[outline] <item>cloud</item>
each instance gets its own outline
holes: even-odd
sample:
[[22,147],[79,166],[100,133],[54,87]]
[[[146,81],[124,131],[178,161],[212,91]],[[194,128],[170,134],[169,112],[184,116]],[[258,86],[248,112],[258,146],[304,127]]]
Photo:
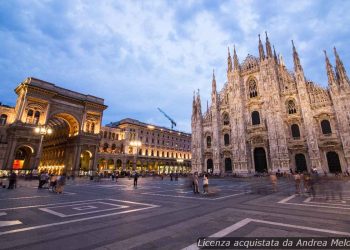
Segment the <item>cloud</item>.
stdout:
[[203,104],[210,98],[212,69],[215,69],[219,90],[226,82],[226,69],[227,47],[235,44],[241,63],[248,53],[257,55],[257,35],[266,30],[277,51],[283,55],[288,66],[292,69],[291,47],[290,40],[294,39],[307,77],[324,85],[327,83],[322,52],[325,47],[328,51],[336,45],[346,66],[350,59],[350,53],[347,47],[349,43],[349,17],[346,11],[350,6],[346,1],[228,1],[90,1],[64,1],[0,1],[0,54],[0,72],[2,76],[0,100],[13,105],[16,97],[13,92],[16,85],[27,76],[34,76],[73,90],[103,97],[109,107],[104,116],[104,123],[128,117],[136,118],[142,121],[151,121],[162,126],[169,126],[168,120],[157,111],[157,107],[161,107],[178,122],[178,129],[190,131],[191,102],[193,90],[200,88]]

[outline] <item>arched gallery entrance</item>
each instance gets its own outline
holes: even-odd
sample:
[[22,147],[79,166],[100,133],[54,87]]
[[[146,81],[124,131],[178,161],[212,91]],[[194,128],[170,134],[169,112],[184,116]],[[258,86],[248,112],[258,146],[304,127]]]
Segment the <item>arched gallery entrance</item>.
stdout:
[[296,168],[295,168],[298,173],[301,173],[307,171],[305,172],[309,171],[307,169],[307,164],[306,159],[304,154],[296,154],[295,156],[295,160]]
[[91,170],[92,158],[92,153],[90,151],[86,150],[87,151],[82,152],[80,159],[80,170],[81,174],[85,174],[89,171]]
[[263,173],[268,171],[267,166],[267,162],[265,150],[264,148],[259,147],[254,149],[254,157],[255,171],[258,173]]
[[20,146],[20,147],[16,149],[15,154],[14,160],[13,162],[12,169],[17,170],[24,170],[29,169],[32,167],[30,166],[34,155],[32,154],[34,153],[32,148],[28,146]]

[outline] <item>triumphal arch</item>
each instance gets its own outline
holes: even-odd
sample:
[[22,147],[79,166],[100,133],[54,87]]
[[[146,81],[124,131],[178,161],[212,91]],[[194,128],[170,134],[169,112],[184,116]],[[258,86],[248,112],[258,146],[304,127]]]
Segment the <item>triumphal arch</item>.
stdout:
[[60,87],[48,82],[33,78],[27,78],[14,90],[18,96],[15,107],[0,106],[1,123],[0,130],[0,169],[9,169],[28,170],[35,169],[44,170],[57,173],[77,174],[82,164],[93,172],[99,145],[99,136],[102,120],[103,112],[107,107],[104,103],[103,99],[93,96],[79,93],[66,89]]

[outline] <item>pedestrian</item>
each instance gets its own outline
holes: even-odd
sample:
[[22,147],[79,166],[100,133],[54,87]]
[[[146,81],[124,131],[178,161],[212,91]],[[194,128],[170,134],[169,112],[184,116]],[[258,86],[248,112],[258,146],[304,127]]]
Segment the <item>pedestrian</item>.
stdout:
[[193,190],[194,194],[198,194],[199,192],[198,186],[199,184],[199,180],[197,172],[195,172],[193,176]]
[[170,180],[173,181],[173,173],[170,173]]
[[111,178],[113,182],[115,178],[115,174],[113,173],[112,172],[111,177]]
[[301,178],[298,172],[296,172],[294,176],[295,184],[296,193],[299,194],[300,194],[300,186]]
[[17,175],[16,174],[14,171],[12,171],[9,177],[9,184],[8,189],[12,189],[16,188]]
[[58,177],[57,182],[57,186],[55,191],[60,194],[63,193],[64,186],[66,182],[66,176],[67,175],[63,174],[62,175]]
[[273,174],[272,172],[270,175],[270,179],[272,186],[273,191],[276,192],[277,190],[277,174],[279,173]]
[[165,179],[164,178],[164,173],[162,173],[161,176],[161,180]]
[[178,173],[175,173],[175,181],[178,181]]
[[134,179],[134,187],[137,187],[137,183],[138,179],[139,176],[137,172],[135,170]]
[[208,180],[208,174],[204,174],[203,179],[203,192],[204,194],[208,194],[208,183],[209,185]]

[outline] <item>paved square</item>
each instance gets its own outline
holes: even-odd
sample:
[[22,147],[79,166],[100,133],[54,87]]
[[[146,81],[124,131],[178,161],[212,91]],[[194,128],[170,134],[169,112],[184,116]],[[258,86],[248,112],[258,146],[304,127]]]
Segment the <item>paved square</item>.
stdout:
[[327,198],[327,192],[317,192],[315,198],[306,193],[296,195],[293,181],[285,178],[278,178],[277,192],[273,192],[270,182],[267,178],[239,178],[209,179],[209,194],[194,194],[191,188],[189,179],[181,178],[177,181],[171,181],[165,177],[163,181],[157,178],[140,178],[137,188],[133,187],[133,179],[120,178],[117,183],[110,180],[103,180],[97,183],[84,179],[77,179],[73,182],[69,181],[65,189],[68,195],[58,195],[47,191],[30,188],[19,188],[15,190],[0,190],[0,249],[47,249],[47,241],[56,249],[142,249],[182,249],[188,247],[196,247],[194,244],[198,238],[216,235],[247,237],[272,236],[350,236],[350,211],[349,180],[344,180],[342,194],[335,192]]
[[[67,205],[51,207],[41,208],[39,208],[39,210],[44,211],[57,216],[62,217],[62,218],[88,214],[114,210],[126,208],[130,207],[128,206],[119,205],[108,202],[98,201],[94,201],[96,202],[79,202],[75,204],[71,204]],[[83,210],[84,212],[75,213],[78,211],[76,210],[81,211]],[[85,211],[84,210],[88,210],[90,211]]]

